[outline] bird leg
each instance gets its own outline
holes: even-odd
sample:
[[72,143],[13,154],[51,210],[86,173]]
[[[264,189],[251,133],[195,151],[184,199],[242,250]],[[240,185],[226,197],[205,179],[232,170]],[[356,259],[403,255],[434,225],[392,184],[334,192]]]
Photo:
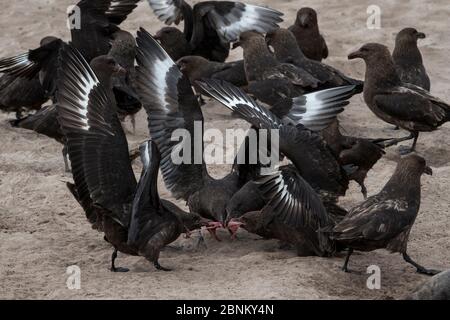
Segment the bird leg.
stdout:
[[198,230],[199,234],[198,241],[197,239],[197,244],[195,246],[196,251],[198,249],[199,249],[202,244],[206,249],[207,247],[206,242],[202,234],[201,230]]
[[345,261],[344,266],[343,264],[342,270],[347,273],[349,273],[348,266],[349,261],[351,254],[352,256],[353,250],[352,248],[349,248],[348,251]]
[[65,172],[67,173],[71,173],[71,168],[69,162],[68,156],[68,152],[67,145],[64,145],[63,150],[62,148],[63,160],[64,158]]
[[118,251],[116,247],[112,255],[111,260],[111,269],[109,269],[113,272],[127,272],[130,270],[126,268],[116,267],[115,266],[115,260],[117,257],[117,255]]
[[167,271],[172,271],[171,269],[165,268],[160,265],[157,259],[154,263],[154,267],[158,270],[163,271],[169,272]]
[[437,275],[435,274],[441,273],[441,271],[432,269],[428,269],[420,265],[411,259],[407,253],[405,252],[404,251],[403,256],[404,260],[408,263],[416,267],[418,273],[427,275],[432,276]]
[[135,114],[134,114],[130,116],[131,120],[131,122],[133,130],[133,133],[135,136],[136,132],[136,121]]
[[400,149],[400,154],[402,155],[406,155],[410,153],[415,151],[416,146],[419,135],[419,133],[418,132],[414,132],[412,133],[411,134],[411,139],[414,139],[412,146],[409,148],[405,147]]
[[401,142],[409,140],[416,138],[415,137],[414,133],[411,133],[409,136],[401,138],[393,139],[392,139],[388,142],[384,143],[384,147],[386,147],[386,148],[391,146],[396,145]]
[[361,189],[361,193],[362,193],[365,200],[366,200],[368,196],[368,192],[366,187],[364,183],[364,182],[360,184]]

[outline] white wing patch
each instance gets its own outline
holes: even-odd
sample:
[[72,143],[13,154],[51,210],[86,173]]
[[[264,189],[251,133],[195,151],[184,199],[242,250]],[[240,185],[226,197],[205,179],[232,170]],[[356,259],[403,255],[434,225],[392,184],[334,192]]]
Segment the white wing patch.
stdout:
[[158,98],[161,105],[164,106],[166,105],[166,98],[165,100],[167,89],[168,91],[166,77],[170,70],[174,66],[174,62],[170,58],[166,57],[162,60],[157,58],[153,67],[153,75],[152,79],[153,83],[152,84],[156,90],[156,95]]
[[271,9],[258,6],[238,3],[236,3],[236,7],[223,17],[220,17],[217,13],[213,12],[214,18],[213,20],[216,22],[216,29],[218,33],[225,41],[230,42],[236,41],[242,32],[249,31],[256,31],[260,33],[266,33],[276,28],[276,23],[282,21],[280,17],[281,13]]
[[181,10],[175,5],[174,0],[148,0],[150,6],[160,21],[164,22],[169,25],[174,23],[178,18],[181,12]]

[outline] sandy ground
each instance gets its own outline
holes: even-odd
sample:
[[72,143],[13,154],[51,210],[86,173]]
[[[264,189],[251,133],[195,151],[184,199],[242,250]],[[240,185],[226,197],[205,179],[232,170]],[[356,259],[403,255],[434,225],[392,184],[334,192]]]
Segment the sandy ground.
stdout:
[[[196,239],[180,239],[176,244],[179,249],[167,249],[162,254],[160,263],[175,270],[170,273],[158,272],[142,258],[119,254],[118,265],[130,267],[131,273],[115,274],[108,271],[111,248],[103,240],[101,235],[91,229],[81,209],[69,193],[63,182],[71,179],[63,171],[60,145],[34,133],[11,129],[7,122],[13,115],[0,114],[0,298],[15,299],[95,298],[180,299],[378,299],[400,298],[426,279],[403,261],[399,255],[392,255],[382,250],[371,253],[355,254],[350,262],[354,273],[346,274],[340,271],[343,258],[297,258],[293,252],[279,250],[277,241],[266,241],[242,231],[237,241],[232,242],[225,231],[220,232],[224,242],[218,243],[205,234],[207,247],[196,252],[191,249]],[[295,1],[251,0],[247,2],[269,5],[285,13],[285,26],[291,25],[299,5],[317,8],[322,32],[325,36],[330,50],[330,58],[326,61],[355,77],[363,77],[364,63],[347,61],[346,56],[353,49],[369,41],[377,41],[392,47],[395,33],[405,26],[415,26],[429,36],[420,43],[432,82],[432,93],[450,102],[450,68],[449,61],[450,39],[448,35],[450,8],[448,0],[370,1]],[[421,136],[418,148],[434,169],[434,176],[423,178],[422,207],[410,239],[410,254],[426,266],[443,269],[450,266],[450,225],[448,191],[450,175],[450,125],[446,125],[441,130]],[[36,46],[42,36],[55,35],[68,40],[69,33],[65,26],[65,11],[71,0],[2,1],[0,16],[0,57],[10,56]],[[341,118],[343,126],[349,134],[371,137],[383,137],[404,134],[394,132],[367,109],[360,97],[356,97]],[[370,194],[377,193],[394,171],[396,156],[393,149],[370,173],[366,183]],[[231,120],[222,106],[209,104],[204,108],[208,127],[221,129],[243,127],[243,121]],[[161,27],[144,2],[122,26],[133,33],[141,25],[153,32]],[[382,29],[369,31],[366,26],[366,8],[377,3],[382,9]],[[81,268],[81,290],[69,290],[66,285],[66,267],[74,264]],[[381,290],[369,290],[366,286],[368,265],[378,265],[381,269]],[[131,146],[148,137],[145,113],[138,115],[138,128],[135,135],[128,135]],[[347,209],[363,200],[358,188],[353,184],[342,203]],[[222,176],[228,172],[229,167],[210,167],[212,175]],[[161,185],[162,198],[171,198]],[[235,51],[232,58],[238,58],[241,52]]]

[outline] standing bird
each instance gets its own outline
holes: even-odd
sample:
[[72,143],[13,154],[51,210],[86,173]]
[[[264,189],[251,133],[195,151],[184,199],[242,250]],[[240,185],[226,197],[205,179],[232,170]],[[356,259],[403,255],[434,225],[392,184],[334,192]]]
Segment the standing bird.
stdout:
[[404,299],[409,300],[450,300],[450,270],[448,270],[443,272],[436,275],[417,288],[412,294],[409,295]]
[[426,37],[424,33],[419,32],[413,28],[406,28],[401,30],[396,37],[395,46],[393,53],[393,58],[396,69],[401,81],[418,86],[430,92],[430,79],[423,64],[423,61],[421,53],[417,45],[418,39],[423,39]]
[[344,272],[348,272],[348,265],[350,257],[354,250],[365,251],[371,251],[385,248],[391,252],[397,252],[402,254],[405,261],[417,268],[417,272],[429,275],[439,273],[435,270],[427,269],[413,261],[407,253],[407,245],[411,229],[419,212],[421,197],[421,178],[422,174],[432,175],[432,169],[426,165],[426,161],[420,156],[414,154],[405,157],[400,160],[393,175],[378,195],[371,197],[351,210],[338,225],[333,228],[331,238],[349,249],[343,268]]
[[322,83],[321,88],[328,88],[347,85],[355,85],[355,94],[363,92],[363,82],[346,76],[338,70],[326,64],[310,59],[302,52],[297,43],[294,34],[286,29],[280,28],[266,35],[266,43],[273,48],[276,59],[280,62],[292,64],[299,68],[303,69],[312,75]]
[[428,132],[436,130],[443,124],[450,120],[450,105],[431,95],[425,90],[419,87],[401,81],[397,72],[391,55],[387,47],[383,45],[374,43],[370,43],[365,45],[355,52],[351,53],[348,57],[350,59],[362,58],[366,64],[366,71],[364,87],[364,99],[366,103],[375,115],[386,122],[397,126],[410,132],[410,136],[405,138],[397,139],[397,142],[414,139],[412,147],[405,151],[408,153],[414,151],[419,136],[419,132]]
[[141,155],[143,171],[137,184],[129,158],[127,141],[116,112],[116,105],[112,91],[112,75],[124,71],[111,57],[101,56],[91,60],[92,70],[80,53],[70,47],[66,47],[62,50],[60,61],[58,100],[57,110],[60,123],[67,140],[68,149],[73,171],[74,185],[68,184],[69,189],[85,211],[88,219],[96,230],[104,232],[106,241],[114,246],[111,265],[111,272],[124,272],[128,269],[114,267],[118,251],[128,254],[144,256],[148,260],[159,270],[169,270],[159,265],[159,253],[163,247],[175,240],[182,233],[191,228],[201,227],[201,219],[198,215],[185,213],[169,202],[159,199],[157,188],[157,180],[159,165],[159,154],[155,145],[150,141],[141,146]]
[[[236,41],[241,33],[246,31],[253,30],[263,33],[271,31],[277,28],[279,23],[283,21],[281,18],[282,13],[272,9],[238,2],[224,1],[211,1],[199,2],[192,7],[183,0],[148,0],[149,4],[159,19],[169,25],[173,23],[177,24],[184,19],[184,35],[187,42],[185,48],[181,50],[182,41],[175,45],[178,49],[175,51],[188,51],[190,55],[198,55],[212,61],[224,62],[229,55],[230,43]],[[174,38],[179,38],[179,33],[170,29],[165,28],[159,32],[160,36],[158,36],[162,46],[170,53],[170,43],[173,43]],[[178,60],[180,57],[170,54],[173,60]],[[164,39],[170,41],[165,43]]]
[[295,23],[289,29],[295,36],[297,43],[301,50],[308,58],[319,62],[328,57],[328,48],[324,38],[320,33],[318,23],[317,14],[315,10],[311,8],[306,7],[300,9],[297,13],[297,17]]

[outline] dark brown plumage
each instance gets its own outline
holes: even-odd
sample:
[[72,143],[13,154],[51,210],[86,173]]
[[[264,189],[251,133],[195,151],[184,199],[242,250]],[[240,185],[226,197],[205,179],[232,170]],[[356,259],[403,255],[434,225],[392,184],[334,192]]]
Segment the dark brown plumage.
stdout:
[[238,87],[243,87],[247,85],[247,81],[246,79],[243,60],[240,61],[223,63],[210,61],[200,56],[187,56],[178,60],[177,64],[182,72],[188,77],[192,85],[198,90],[198,86],[196,85],[196,81],[204,79],[214,79],[226,81]]
[[342,135],[339,126],[339,121],[337,120],[321,132],[323,138],[338,157],[342,166],[350,166],[349,171],[353,171],[348,175],[350,180],[354,180],[360,185],[363,196],[367,199],[367,189],[364,182],[368,173],[378,161],[382,158],[385,153],[384,149],[390,139],[368,139]]
[[302,52],[297,43],[294,34],[286,29],[280,28],[266,35],[266,42],[273,48],[275,56],[279,62],[292,64],[299,68],[303,69],[313,76],[321,82],[320,88],[323,89],[347,85],[355,85],[355,94],[363,92],[363,82],[346,76],[338,70],[330,66],[309,58]]
[[410,232],[419,210],[421,199],[421,174],[432,174],[432,169],[426,166],[426,161],[420,156],[413,154],[401,159],[392,177],[378,194],[369,198],[361,204],[353,208],[333,230],[331,238],[350,249],[342,270],[347,271],[349,259],[354,250],[365,251],[370,251],[384,248],[392,252],[401,253],[406,261],[416,267],[418,272],[428,274],[436,274],[436,270],[429,270],[414,262],[407,254],[407,245]]
[[[212,61],[224,62],[229,54],[230,42],[236,41],[242,32],[252,30],[265,33],[276,28],[281,21],[282,13],[268,8],[231,1],[206,1],[197,3],[193,7],[183,0],[174,1],[170,0],[148,0],[149,4],[159,19],[169,25],[184,20],[184,35],[186,42],[173,43],[175,39],[179,39],[180,33],[169,29],[163,29],[157,35],[163,46],[175,61],[182,57],[181,52],[188,51],[188,55],[198,55]],[[174,48],[170,48],[169,42],[173,44]]]
[[265,238],[273,238],[294,246],[299,256],[330,256],[335,250],[334,244],[325,235],[320,232],[321,228],[330,226],[332,222],[326,210],[319,197],[311,187],[298,173],[294,166],[285,166],[283,170],[267,176],[263,176],[255,182],[267,202],[261,211],[255,211],[246,213],[237,219],[233,219],[229,222],[228,226],[234,234],[237,227],[242,227],[248,231],[259,235]]
[[[80,26],[71,28],[71,35],[72,45],[79,50],[85,59],[89,62],[97,56],[108,54],[111,47],[110,42],[114,33],[120,30],[119,26],[136,7],[139,0],[82,0],[77,3],[76,7],[80,10],[79,14]],[[72,18],[74,13],[70,13]]]
[[426,37],[424,33],[419,32],[413,28],[406,28],[401,30],[396,37],[395,46],[393,53],[393,58],[398,75],[403,82],[414,84],[430,92],[431,83],[430,85],[430,79],[423,64],[422,55],[417,45],[418,39],[423,39]]
[[171,58],[172,60],[177,61],[184,56],[188,56],[192,54],[192,50],[188,41],[184,33],[178,29],[174,27],[164,27],[157,32],[154,36],[154,39],[158,40],[161,45]]
[[63,43],[60,39],[53,37],[44,37],[40,43],[40,47],[14,57],[0,60],[0,72],[5,74],[0,79],[0,110],[8,112],[16,112],[16,119],[21,118],[22,111],[39,110],[42,105],[51,98],[54,98],[56,87],[54,80],[56,76],[56,68],[58,52]]
[[121,30],[112,35],[111,48],[107,55],[111,57],[122,67],[126,70],[126,74],[116,75],[113,79],[113,90],[117,104],[119,118],[122,122],[127,117],[131,117],[133,131],[135,131],[135,115],[142,109],[142,105],[136,92],[135,87],[136,76],[135,67],[135,63],[136,47],[135,38],[128,32]]
[[95,229],[104,232],[106,241],[113,245],[115,249],[112,258],[111,271],[129,271],[122,268],[116,268],[114,264],[118,251],[128,254],[143,256],[161,270],[169,270],[160,266],[158,261],[160,250],[188,229],[185,220],[190,220],[189,227],[201,228],[201,219],[198,215],[185,213],[179,209],[173,210],[174,205],[160,199],[157,190],[157,179],[159,167],[159,152],[151,140],[141,146],[141,159],[143,163],[143,171],[138,184],[135,179],[128,153],[128,146],[126,138],[115,111],[116,105],[112,91],[112,75],[124,70],[111,58],[104,55],[91,60],[92,70],[80,53],[68,46],[62,51],[60,63],[58,98],[58,118],[67,140],[68,150],[72,166],[75,185],[68,185],[70,190],[85,211],[88,219]]
[[397,74],[393,60],[387,47],[380,44],[371,43],[365,45],[357,51],[349,55],[349,59],[354,59],[359,58],[364,59],[366,66],[366,72],[364,88],[364,99],[369,108],[381,119],[387,122],[395,125],[410,132],[412,136],[397,140],[397,142],[415,138],[412,147],[408,152],[415,150],[419,132],[427,132],[436,130],[443,124],[450,120],[450,105],[435,97],[429,94],[426,90],[416,86],[402,82]]
[[320,62],[328,57],[328,48],[324,38],[320,33],[318,23],[316,11],[314,9],[305,7],[307,8],[301,8],[297,13],[297,17],[295,23],[289,29],[294,35],[300,48],[307,58]]
[[291,64],[283,63],[278,62],[267,46],[264,36],[258,33],[250,31],[241,34],[238,44],[243,48],[244,54],[244,64],[248,85],[248,92],[260,101],[273,107],[273,111],[277,116],[282,117],[287,114],[292,106],[291,99],[299,96],[307,92],[318,90],[320,81],[306,71]]
[[[246,182],[241,180],[241,176],[246,176],[246,173],[241,171],[239,166],[235,166],[230,174],[222,179],[215,179],[209,175],[202,153],[203,147],[203,115],[197,99],[192,90],[191,84],[187,76],[182,73],[176,64],[151,35],[142,28],[138,31],[137,42],[138,46],[137,57],[137,76],[138,90],[148,115],[149,129],[150,134],[162,154],[161,169],[166,185],[176,199],[184,199],[192,212],[195,212],[206,218],[211,219],[217,222],[217,227],[222,226],[226,219],[226,206],[230,199]],[[180,130],[190,138],[180,137],[180,141],[174,140],[173,134],[180,134]],[[183,153],[183,159],[176,159],[173,155]],[[213,229],[208,229],[213,233]]]

